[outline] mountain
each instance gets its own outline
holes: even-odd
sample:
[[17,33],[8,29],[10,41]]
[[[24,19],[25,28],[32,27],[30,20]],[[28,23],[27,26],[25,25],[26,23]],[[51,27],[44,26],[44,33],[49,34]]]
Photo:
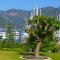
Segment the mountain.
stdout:
[[1,11],[0,9],[0,27],[5,27],[6,25],[6,21],[8,24],[8,22],[12,24],[13,27],[15,27],[15,26],[20,29],[23,29],[24,26],[27,18],[30,16],[30,11],[23,10],[11,9],[6,11]]
[[44,7],[46,8],[42,8],[42,15],[51,16],[57,18],[57,16],[60,12],[60,6],[59,8],[49,7]]
[[[13,29],[16,25],[17,28],[22,29],[23,29],[26,23],[26,20],[30,17],[31,11],[30,9],[30,11],[24,10],[12,9],[10,9],[5,11],[1,10],[0,11],[0,27],[6,27],[6,23],[10,23],[9,22],[13,25]],[[43,7],[45,8],[41,8],[42,12],[42,15],[51,16],[55,17],[55,19],[60,12],[60,6],[59,8],[49,7]]]

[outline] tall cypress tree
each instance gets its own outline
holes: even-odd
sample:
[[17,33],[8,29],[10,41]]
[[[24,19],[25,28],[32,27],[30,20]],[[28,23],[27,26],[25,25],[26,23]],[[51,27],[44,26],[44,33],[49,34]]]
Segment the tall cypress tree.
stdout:
[[2,48],[2,37],[0,35],[0,48]]
[[13,48],[14,46],[14,38],[12,26],[11,24],[8,24],[7,29],[7,38],[8,46],[9,48]]

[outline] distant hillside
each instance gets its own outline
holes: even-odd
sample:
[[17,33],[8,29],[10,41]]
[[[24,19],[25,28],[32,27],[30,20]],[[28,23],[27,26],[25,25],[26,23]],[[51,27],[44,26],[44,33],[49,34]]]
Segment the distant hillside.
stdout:
[[24,26],[26,22],[26,19],[30,17],[30,11],[21,10],[13,9],[9,9],[11,10],[4,11],[0,10],[0,27],[5,27],[6,25],[6,21],[11,23],[13,26],[14,28],[16,26],[18,28],[23,29]]
[[[24,25],[25,27],[26,19],[30,17],[31,11],[23,10],[11,9],[10,10],[4,11],[0,10],[0,27],[5,27],[6,25],[6,21],[11,23],[13,26],[14,28],[16,26],[18,28],[23,29]],[[60,12],[60,7],[58,8],[48,7],[44,7],[46,8],[41,8],[42,10],[42,15],[50,16],[57,17],[57,13],[58,15]]]
[[59,8],[49,7],[44,7],[46,8],[42,8],[42,15],[51,16],[57,18],[57,14],[59,14],[60,12],[60,6]]

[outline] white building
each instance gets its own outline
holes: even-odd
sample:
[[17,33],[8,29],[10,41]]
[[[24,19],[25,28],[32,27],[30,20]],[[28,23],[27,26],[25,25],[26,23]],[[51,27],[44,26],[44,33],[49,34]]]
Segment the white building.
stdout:
[[6,39],[6,33],[4,29],[0,28],[0,36],[3,40]]
[[[56,38],[58,44],[60,44],[60,30],[57,30],[54,34],[54,35]],[[57,20],[60,21],[60,14],[57,15]]]
[[13,33],[15,41],[19,39],[19,32],[15,30]]
[[0,37],[1,35],[2,39],[6,39],[6,32],[0,32]]
[[29,36],[29,34],[25,32],[22,32],[21,35],[21,43],[26,43],[26,40]]
[[[7,38],[5,29],[0,28],[0,36],[1,36],[3,40]],[[14,39],[17,40],[19,39],[19,32],[15,30],[13,31]]]
[[53,35],[54,35],[54,37],[58,44],[60,44],[60,30],[56,30],[58,31],[55,31]]
[[38,9],[37,3],[36,5],[32,11],[31,10],[31,14],[30,19],[31,19],[36,15],[41,15],[41,9],[42,8]]

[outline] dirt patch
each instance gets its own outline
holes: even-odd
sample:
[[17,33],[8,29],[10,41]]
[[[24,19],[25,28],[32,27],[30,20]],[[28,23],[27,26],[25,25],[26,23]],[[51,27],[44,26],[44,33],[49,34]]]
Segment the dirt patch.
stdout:
[[25,58],[27,60],[51,60],[51,59],[45,56],[42,56],[36,57],[32,55],[26,55],[22,57]]

